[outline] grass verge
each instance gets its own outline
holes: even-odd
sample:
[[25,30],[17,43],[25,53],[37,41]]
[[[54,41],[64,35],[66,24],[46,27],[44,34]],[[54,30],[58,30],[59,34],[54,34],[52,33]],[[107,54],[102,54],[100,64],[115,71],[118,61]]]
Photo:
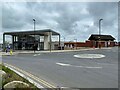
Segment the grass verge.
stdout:
[[[0,79],[2,83],[1,82],[2,86],[1,84],[2,88],[3,88],[4,85],[12,81],[21,81],[27,83],[29,86],[29,88],[24,89],[27,90],[41,90],[39,89],[27,80],[17,74],[8,68],[1,64],[0,65],[0,69],[4,71],[5,72],[7,73],[5,75],[0,78],[2,79]],[[20,90],[20,88],[16,89],[18,88],[14,89],[15,90]],[[22,87],[21,90],[24,90]]]

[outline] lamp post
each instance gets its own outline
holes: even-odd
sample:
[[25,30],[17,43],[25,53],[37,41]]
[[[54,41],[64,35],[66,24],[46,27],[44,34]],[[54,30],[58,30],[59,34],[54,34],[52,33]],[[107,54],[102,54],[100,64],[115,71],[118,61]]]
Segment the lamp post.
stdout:
[[99,48],[101,48],[101,41],[100,43],[101,37],[100,38],[101,32],[101,21],[104,19],[99,19],[99,38],[98,36],[99,40]]
[[33,19],[34,27],[34,54],[35,52],[35,19]]
[[101,21],[104,19],[99,19],[99,35],[101,35]]

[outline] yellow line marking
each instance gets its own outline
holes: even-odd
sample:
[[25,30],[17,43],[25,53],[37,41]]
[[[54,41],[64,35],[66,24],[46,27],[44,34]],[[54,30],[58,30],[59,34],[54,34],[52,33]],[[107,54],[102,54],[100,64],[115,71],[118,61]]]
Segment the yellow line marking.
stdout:
[[56,88],[56,87],[50,84],[44,80],[41,79],[25,71],[14,66],[6,63],[3,64],[7,64],[5,65],[9,66],[25,74],[32,78],[41,83],[49,88]]

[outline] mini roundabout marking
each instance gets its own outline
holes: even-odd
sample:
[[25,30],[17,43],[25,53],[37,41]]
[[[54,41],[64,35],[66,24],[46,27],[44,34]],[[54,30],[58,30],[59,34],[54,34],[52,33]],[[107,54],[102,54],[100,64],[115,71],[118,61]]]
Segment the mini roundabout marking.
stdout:
[[89,58],[87,59],[92,58],[104,58],[106,56],[102,54],[76,54],[78,55],[74,55],[74,57],[79,58]]

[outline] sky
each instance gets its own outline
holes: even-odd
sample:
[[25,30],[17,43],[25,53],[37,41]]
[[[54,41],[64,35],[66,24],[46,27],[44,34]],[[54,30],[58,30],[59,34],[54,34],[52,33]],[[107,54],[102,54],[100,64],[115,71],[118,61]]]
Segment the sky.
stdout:
[[[76,38],[77,40],[78,41],[83,42],[87,40],[91,34],[98,34],[99,32],[99,28],[98,30],[99,24],[99,20],[102,19],[103,19],[101,22],[101,34],[104,34],[111,35],[116,38],[116,42],[118,39],[118,3],[116,2],[3,2],[1,8],[2,6],[2,14],[0,14],[0,15],[2,19],[2,29],[0,32],[0,43],[2,43],[2,36],[3,32],[20,31],[26,31],[33,30],[33,18],[36,19],[36,30],[51,29],[61,34],[61,40],[62,42],[65,37],[65,41],[75,41]],[[7,38],[8,42],[10,39],[8,36]]]

